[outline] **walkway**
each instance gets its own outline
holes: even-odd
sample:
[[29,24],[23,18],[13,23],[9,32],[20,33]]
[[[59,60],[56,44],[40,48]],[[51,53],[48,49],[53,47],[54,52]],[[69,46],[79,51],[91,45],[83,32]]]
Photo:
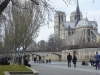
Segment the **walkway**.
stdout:
[[37,63],[35,64],[32,62],[29,63],[32,64],[32,67],[30,67],[38,71],[39,73],[39,75],[100,75],[100,70],[95,70],[95,67],[85,66],[79,65],[78,63],[77,68],[73,68],[73,64],[71,68],[69,68],[68,69],[67,64],[62,63],[58,64],[59,63],[55,64],[57,63],[53,64],[55,63],[47,64],[39,64]]

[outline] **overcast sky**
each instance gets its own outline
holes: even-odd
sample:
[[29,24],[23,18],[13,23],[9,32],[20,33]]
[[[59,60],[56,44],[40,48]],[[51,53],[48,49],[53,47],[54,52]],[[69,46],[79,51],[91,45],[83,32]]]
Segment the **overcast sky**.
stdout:
[[[86,18],[86,14],[87,12],[87,17],[89,21],[94,21],[94,18],[96,22],[97,20],[98,26],[98,31],[100,34],[100,20],[99,22],[100,18],[100,10],[99,3],[100,5],[100,0],[95,0],[93,4],[93,0],[79,0],[79,5],[81,13],[82,11],[83,17],[84,18]],[[56,8],[58,11],[62,11],[66,13],[66,20],[69,21],[70,16],[71,12],[75,11],[76,9],[76,0],[73,0],[75,1],[71,4],[73,5],[68,5],[68,8],[66,5],[63,1],[64,0],[52,0],[53,3],[54,1],[53,5],[57,7]],[[41,27],[39,35],[36,40],[37,41],[43,40],[48,41],[48,39],[49,35],[54,33],[54,24],[52,21],[49,25],[49,29],[48,26],[45,26]],[[53,19],[54,21],[54,16]]]

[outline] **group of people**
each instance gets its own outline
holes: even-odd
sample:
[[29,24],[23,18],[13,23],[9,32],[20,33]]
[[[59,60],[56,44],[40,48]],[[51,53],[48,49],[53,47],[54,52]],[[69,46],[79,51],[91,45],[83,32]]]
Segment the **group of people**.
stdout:
[[97,51],[94,57],[96,59],[94,60],[90,59],[89,61],[91,64],[91,66],[95,66],[97,71],[97,69],[100,69],[100,56]]
[[38,56],[38,58],[36,57],[34,57],[34,63],[41,63],[42,61],[41,56]]
[[72,57],[69,52],[69,55],[67,55],[68,67],[71,67],[71,60],[73,62],[74,66],[75,69],[76,67],[77,58],[76,55],[73,55],[73,59]]
[[50,63],[49,64],[51,63],[51,59],[47,60],[46,59],[46,64]]
[[[70,52],[68,56],[67,54],[68,67],[71,67],[71,61],[73,62],[75,69],[76,67],[77,58],[76,55],[73,55],[73,59],[72,56],[71,57]],[[96,70],[99,69],[100,69],[100,62],[99,64],[100,60],[100,56],[97,51],[94,57],[95,61],[95,62],[92,63],[91,59],[89,62],[91,62],[91,66],[95,63]]]
[[49,59],[45,61],[40,57],[42,56],[36,56],[38,57],[34,57],[34,63],[44,63],[48,64],[49,63],[50,64],[51,63],[51,59]]

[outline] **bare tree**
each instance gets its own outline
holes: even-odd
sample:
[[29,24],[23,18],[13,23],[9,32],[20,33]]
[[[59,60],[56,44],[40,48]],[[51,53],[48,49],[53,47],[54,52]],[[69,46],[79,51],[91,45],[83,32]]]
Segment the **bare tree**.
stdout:
[[27,49],[27,51],[36,51],[37,46],[38,46],[36,42],[34,41],[33,40],[32,44],[29,45]]
[[48,43],[48,47],[50,47],[54,50],[60,50],[62,46],[63,47],[64,46],[63,43],[62,39],[58,37],[54,37],[54,34],[51,34],[49,37]]
[[32,41],[37,35],[37,31],[39,28],[41,23],[39,22],[42,22],[37,20],[41,19],[38,17],[41,15],[35,12],[33,14],[33,10],[35,10],[35,11],[37,10],[33,9],[33,5],[32,4],[28,5],[27,6],[27,2],[25,5],[26,5],[28,9],[20,9],[20,8],[13,5],[12,13],[13,14],[9,16],[9,25],[7,27],[6,37],[9,37],[9,41],[13,47],[12,51],[13,50],[18,51],[16,50],[21,48],[19,47],[23,47],[23,50],[26,50],[29,45],[30,45]]

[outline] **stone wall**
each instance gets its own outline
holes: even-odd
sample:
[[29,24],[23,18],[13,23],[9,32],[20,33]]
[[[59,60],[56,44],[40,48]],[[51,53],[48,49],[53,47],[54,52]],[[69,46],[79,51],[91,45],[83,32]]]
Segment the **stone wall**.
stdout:
[[76,54],[78,61],[84,61],[82,60],[89,61],[90,59],[94,59],[94,54],[95,56],[96,51],[100,52],[100,48],[83,48],[85,49],[81,49],[71,50],[66,50],[62,51],[62,61],[66,61],[67,57],[67,55],[70,53],[73,57],[73,51],[76,51]]
[[[44,56],[40,55],[44,61],[45,60],[51,59],[51,61],[66,61],[67,59],[67,55],[70,53],[72,56],[73,58],[73,51],[76,51],[77,60],[80,61],[84,61],[82,60],[87,61],[91,60],[89,59],[94,59],[94,54],[95,56],[96,51],[98,51],[100,55],[100,48],[83,48],[85,49],[81,49],[67,50],[62,50],[64,51],[57,53],[59,52],[54,52],[53,54],[53,52],[46,54],[48,53],[42,54],[46,56]],[[31,60],[35,59],[33,58],[37,56],[33,54],[32,56],[30,53],[30,60]],[[39,55],[38,52],[37,54]],[[36,53],[35,52],[35,54],[36,54]],[[40,54],[41,54],[41,53],[40,52]]]
[[51,54],[48,54],[48,56],[45,56],[44,60],[52,59],[50,60],[54,61],[60,61],[60,57],[57,55],[53,54],[49,53]]

